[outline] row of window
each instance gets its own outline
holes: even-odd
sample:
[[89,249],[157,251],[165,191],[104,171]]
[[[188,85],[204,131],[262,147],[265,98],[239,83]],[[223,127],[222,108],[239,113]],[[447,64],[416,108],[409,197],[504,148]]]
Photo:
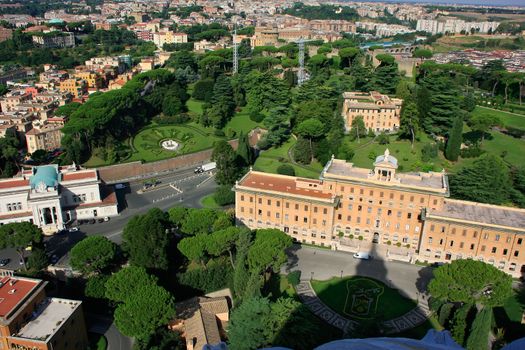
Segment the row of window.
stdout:
[[[500,241],[501,237],[501,235],[499,234],[495,234],[494,239],[496,241]],[[510,243],[512,240],[512,236],[508,235],[505,240],[506,240],[506,243]],[[452,228],[450,232],[451,235],[455,235],[457,231],[456,228]],[[485,240],[489,239],[489,233],[484,233],[483,235],[483,239]],[[446,227],[441,225],[440,230],[441,233],[445,233],[446,229]],[[435,225],[432,224],[430,227],[430,232],[435,232]],[[467,234],[467,230],[463,228],[462,232],[462,236],[465,237]],[[517,241],[517,245],[521,245],[523,240],[522,238],[518,238]],[[477,231],[473,231],[472,237],[477,238],[478,233]]]
[[[492,254],[496,254],[498,250],[497,247],[492,247],[491,252]],[[486,251],[486,247],[487,246],[483,245],[480,248],[481,253]],[[505,257],[508,253],[508,249],[504,248],[502,252]],[[460,242],[459,244],[459,248],[462,249],[464,248],[464,242]],[[449,247],[454,247],[454,242],[452,239],[449,243]],[[434,239],[430,236],[427,243],[432,244],[433,240]],[[474,250],[475,248],[475,244],[471,243],[470,246],[470,250]],[[514,253],[514,257],[518,257],[519,256],[519,252],[517,249]],[[439,245],[443,245],[444,241],[445,240],[441,239],[439,241]],[[517,240],[520,241],[520,245],[521,243],[521,238]]]
[[14,203],[9,203],[6,205],[7,209],[8,212],[22,210],[22,203],[20,202],[12,202]]
[[[279,200],[275,200],[275,204],[276,208],[281,206],[281,201]],[[294,210],[298,210],[302,209],[300,205],[296,203],[295,205],[294,203]],[[291,203],[289,202],[285,202],[285,207],[286,209],[290,209]],[[318,213],[319,209],[317,206],[313,206],[313,211],[314,213]],[[273,205],[272,204],[272,200],[267,198],[266,203],[269,206]],[[248,199],[249,203],[253,203],[254,198],[251,195]],[[309,210],[309,205],[302,206],[305,212]],[[323,214],[327,215],[328,211],[327,208],[322,208],[323,210]],[[262,198],[258,198],[258,204],[263,204],[263,200]],[[241,201],[245,201],[245,196],[241,195],[240,199]]]

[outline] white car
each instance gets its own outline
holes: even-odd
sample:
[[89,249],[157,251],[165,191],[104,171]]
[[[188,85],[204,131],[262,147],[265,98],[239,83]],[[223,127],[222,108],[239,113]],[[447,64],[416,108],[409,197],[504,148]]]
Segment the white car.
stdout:
[[353,253],[353,258],[357,259],[368,260],[371,258],[371,255],[365,252],[358,252],[354,254]]
[[79,231],[79,228],[77,227],[72,227],[67,231],[71,232],[75,232]]

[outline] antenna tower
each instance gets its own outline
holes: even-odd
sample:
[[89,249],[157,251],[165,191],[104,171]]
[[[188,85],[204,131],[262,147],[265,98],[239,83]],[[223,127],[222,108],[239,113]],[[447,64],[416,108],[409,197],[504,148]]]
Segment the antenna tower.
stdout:
[[233,45],[233,74],[237,74],[238,72],[238,54],[237,35],[237,24],[236,22],[234,26]]
[[298,81],[298,85],[300,86],[306,80],[304,67],[305,47],[304,41],[301,37],[298,42],[299,51],[299,55],[298,60],[299,60]]

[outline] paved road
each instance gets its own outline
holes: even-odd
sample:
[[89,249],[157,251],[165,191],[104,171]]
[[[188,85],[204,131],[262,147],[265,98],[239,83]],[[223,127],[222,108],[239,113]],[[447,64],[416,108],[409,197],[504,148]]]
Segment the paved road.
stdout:
[[296,245],[289,251],[289,261],[283,268],[285,273],[296,270],[301,270],[301,279],[315,279],[324,280],[333,277],[360,275],[371,277],[382,281],[389,286],[399,289],[399,292],[412,299],[417,300],[420,292],[425,290],[427,285],[430,280],[432,275],[431,268],[399,262],[391,261],[385,261],[378,259],[368,260],[358,260],[353,258],[351,254],[342,252]]
[[112,319],[101,315],[87,314],[87,317],[90,321],[91,325],[88,331],[99,334],[103,334],[106,338],[108,342],[107,350],[131,350],[133,346],[133,339],[123,335],[119,332],[112,320]]

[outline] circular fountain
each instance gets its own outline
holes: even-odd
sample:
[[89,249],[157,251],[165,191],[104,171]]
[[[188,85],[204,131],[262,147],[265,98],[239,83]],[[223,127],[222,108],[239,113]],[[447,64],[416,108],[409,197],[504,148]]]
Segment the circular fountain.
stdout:
[[166,150],[171,151],[175,151],[180,148],[180,143],[176,142],[175,140],[169,139],[161,142],[161,147]]

